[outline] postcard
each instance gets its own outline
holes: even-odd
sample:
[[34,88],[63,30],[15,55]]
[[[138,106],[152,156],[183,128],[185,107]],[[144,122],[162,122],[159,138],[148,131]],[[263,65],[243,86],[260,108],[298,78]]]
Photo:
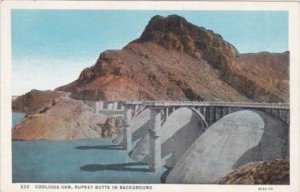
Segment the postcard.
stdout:
[[227,2],[167,1],[101,1],[97,2],[45,1],[4,1],[1,6],[1,192],[25,191],[249,191],[299,191],[299,116],[300,104],[299,27],[300,5],[295,2]]

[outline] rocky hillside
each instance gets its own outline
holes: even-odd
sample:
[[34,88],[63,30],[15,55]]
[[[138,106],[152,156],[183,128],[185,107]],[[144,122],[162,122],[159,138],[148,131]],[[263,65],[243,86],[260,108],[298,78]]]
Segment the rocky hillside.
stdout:
[[[280,53],[276,53],[260,52],[261,53],[256,53],[240,54],[238,58],[238,65],[234,66],[237,71],[237,75],[228,76],[226,80],[228,83],[232,82],[237,82],[232,84],[236,89],[243,93],[248,97],[258,101],[283,102],[289,102],[289,52]],[[240,84],[235,78],[241,78]]]
[[116,138],[121,131],[122,127],[122,119],[118,117],[108,117],[99,115],[96,115],[92,109],[88,107],[82,102],[71,99],[63,98],[45,112],[35,114],[26,116],[23,120],[12,129],[12,139],[15,140],[73,140],[82,139],[105,138]]
[[255,162],[244,165],[237,169],[232,172],[223,178],[217,181],[216,183],[221,184],[249,184],[283,184],[288,185],[289,183],[289,165],[288,161],[284,160],[271,160],[267,161]]
[[16,112],[23,112],[29,115],[33,114],[38,113],[41,111],[45,110],[45,108],[49,107],[56,101],[60,98],[63,97],[67,97],[69,94],[65,92],[57,91],[49,91],[51,90],[45,91],[35,90],[31,90],[31,91],[19,97],[12,102],[12,110]]
[[289,52],[275,54],[271,53],[245,54],[239,54],[235,47],[226,41],[219,35],[210,30],[191,24],[182,17],[175,15],[171,15],[166,17],[156,16],[151,19],[140,37],[130,43],[121,50],[112,50],[102,53],[94,65],[83,70],[78,79],[67,85],[57,88],[57,90],[71,92],[72,98],[93,100],[97,99],[108,100],[211,100],[236,101],[281,102],[288,102],[289,98],[289,77],[288,73],[289,63]]
[[86,139],[108,137],[114,138],[120,133],[122,120],[118,117],[109,117],[100,114],[96,114],[92,108],[87,105],[82,101],[76,100],[69,98],[67,93],[52,91],[42,91],[34,90],[20,97],[12,103],[13,109],[27,114],[12,130],[12,140],[63,140]]

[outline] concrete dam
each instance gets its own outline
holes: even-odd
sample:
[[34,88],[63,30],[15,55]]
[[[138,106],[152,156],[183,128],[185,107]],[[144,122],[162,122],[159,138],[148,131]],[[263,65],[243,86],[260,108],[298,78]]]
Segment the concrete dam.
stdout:
[[168,183],[201,183],[205,184],[212,183],[242,165],[251,162],[256,161],[276,159],[289,159],[289,127],[290,119],[289,104],[283,103],[251,103],[217,102],[171,102],[167,101],[161,102],[157,101],[153,102],[110,102],[107,104],[98,101],[88,103],[94,108],[97,113],[113,114],[122,115],[124,120],[123,129],[123,133],[113,142],[123,145],[124,149],[128,150],[129,156],[136,161],[148,164],[150,171],[155,172],[159,170],[163,165],[171,170],[165,180]]

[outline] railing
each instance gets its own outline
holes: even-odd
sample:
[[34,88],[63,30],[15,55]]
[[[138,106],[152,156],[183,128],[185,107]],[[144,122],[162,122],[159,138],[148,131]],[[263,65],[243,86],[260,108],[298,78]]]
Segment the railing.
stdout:
[[214,101],[216,102],[198,101],[129,101],[124,103],[126,104],[124,105],[141,105],[157,107],[169,107],[175,106],[173,107],[179,106],[188,107],[207,106],[221,106],[234,107],[253,108],[274,108],[279,109],[277,108],[284,109],[289,109],[289,103],[266,103],[250,102],[252,103],[244,102],[220,102]]

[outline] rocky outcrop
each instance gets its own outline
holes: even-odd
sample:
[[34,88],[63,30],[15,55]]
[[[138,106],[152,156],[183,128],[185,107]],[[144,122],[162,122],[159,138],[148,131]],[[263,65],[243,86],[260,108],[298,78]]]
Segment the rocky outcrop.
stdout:
[[31,91],[23,95],[12,101],[12,110],[16,112],[23,112],[29,115],[41,112],[47,108],[48,108],[56,101],[60,98],[62,97],[66,97],[70,94],[65,92],[59,91],[51,91],[49,90],[45,91],[35,90],[31,90]]
[[224,65],[224,68],[230,61],[230,59],[234,58],[239,53],[234,46],[224,40],[221,35],[217,34],[210,30],[206,30],[205,28],[196,26],[188,22],[182,17],[175,15],[171,15],[167,17],[157,16],[152,18],[139,39],[133,42],[143,43],[144,42],[153,42],[166,48],[167,49],[174,49],[187,54],[191,56],[196,58],[205,60],[215,67],[219,68]]
[[122,131],[122,125],[123,121],[122,117],[119,117],[111,116],[107,118],[105,122],[101,127],[102,127],[102,137],[106,138],[108,137],[114,139],[118,137]]
[[171,15],[166,17],[156,16],[151,19],[140,37],[130,43],[121,50],[107,51],[101,54],[95,65],[82,71],[78,79],[67,85],[57,88],[58,90],[71,92],[72,98],[94,100],[100,99],[107,100],[205,100],[274,102],[288,102],[288,72],[289,58],[288,52],[280,54],[267,53],[249,54],[239,54],[235,47],[226,41],[218,34],[204,28],[193,25],[180,16]]
[[109,100],[211,100],[225,100],[232,101],[237,100],[248,101],[246,97],[240,94],[234,89],[219,79],[219,73],[205,61],[200,61],[184,53],[179,52],[176,50],[168,50],[163,47],[151,42],[141,44],[137,43],[133,43],[129,45],[121,51],[110,51],[102,53],[95,66],[87,69],[82,72],[79,79],[68,85],[58,88],[57,90],[67,91],[71,92],[72,97],[79,99],[98,100],[96,99]]
[[289,162],[285,160],[268,160],[270,161],[266,161],[254,162],[244,165],[237,169],[232,172],[223,178],[216,181],[216,184],[242,184],[246,185],[253,184],[281,184],[288,185],[289,183]]
[[[86,139],[107,137],[111,137],[113,138],[117,136],[121,130],[121,119],[116,117],[109,117],[100,114],[96,114],[93,109],[87,105],[82,101],[72,99],[68,97],[66,93],[46,91],[48,92],[38,91],[34,91],[21,96],[17,106],[21,106],[24,108],[18,108],[22,111],[21,109],[25,109],[25,112],[29,113],[12,129],[12,140],[65,140]],[[59,95],[62,97],[56,97],[53,99],[53,95]],[[23,103],[20,101],[26,101]],[[30,103],[26,102],[30,101]]]
[[289,100],[289,52],[279,53],[274,53],[263,52],[259,53],[240,54],[237,59],[238,65],[235,66],[234,71],[230,72],[225,79],[231,86],[251,99],[255,101],[276,102],[288,102]]

